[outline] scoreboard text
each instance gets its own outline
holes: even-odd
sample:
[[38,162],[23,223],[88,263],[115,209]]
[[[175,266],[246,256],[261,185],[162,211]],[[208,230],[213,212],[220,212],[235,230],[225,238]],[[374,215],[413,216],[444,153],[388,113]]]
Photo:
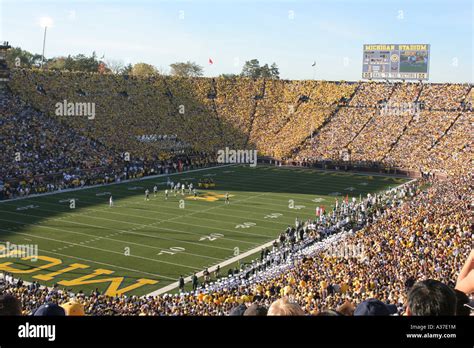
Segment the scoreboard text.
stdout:
[[430,44],[365,44],[363,48],[363,67],[362,78],[367,79],[405,79],[428,80],[429,76],[429,58]]

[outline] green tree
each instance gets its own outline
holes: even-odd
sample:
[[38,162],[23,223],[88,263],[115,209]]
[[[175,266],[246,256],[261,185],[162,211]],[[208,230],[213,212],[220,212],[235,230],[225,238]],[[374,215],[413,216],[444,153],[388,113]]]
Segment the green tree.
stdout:
[[279,73],[279,69],[275,62],[270,66],[270,70],[271,78],[275,79],[279,79],[280,78]]
[[241,76],[246,77],[252,78],[256,78],[260,77],[260,64],[258,60],[259,59],[253,59],[249,61],[246,61],[242,69]]
[[256,78],[279,79],[279,71],[275,62],[269,68],[268,64],[260,66],[258,59],[253,59],[249,61],[246,61],[242,69],[241,76],[245,77]]
[[89,57],[88,57],[83,54],[79,54],[74,56],[69,55],[65,60],[64,69],[67,70],[72,71],[93,72],[97,72],[99,67],[100,61],[98,60],[95,52]]
[[57,57],[47,60],[44,66],[46,69],[55,70],[65,70],[66,60],[68,58],[62,57]]
[[125,75],[130,75],[132,71],[133,67],[130,63],[124,67],[121,71],[120,74]]
[[223,74],[219,75],[219,78],[228,79],[235,79],[240,76],[236,74],[232,74],[232,73],[230,74]]
[[203,68],[199,65],[194,62],[186,61],[188,62],[177,62],[170,65],[171,71],[171,75],[175,76],[184,77],[198,77],[203,76]]
[[260,68],[260,72],[259,77],[264,78],[268,78],[266,79],[272,78],[271,72],[269,67],[268,64],[266,64]]
[[[9,68],[19,67],[30,68],[34,66],[40,66],[42,58],[41,54],[33,54],[25,50],[23,50],[19,47],[15,47],[8,50],[6,57],[7,65],[8,63]],[[15,63],[18,62],[19,66]]]
[[142,77],[145,77],[157,75],[158,73],[155,67],[152,65],[145,63],[136,63],[132,68],[130,72],[130,75]]

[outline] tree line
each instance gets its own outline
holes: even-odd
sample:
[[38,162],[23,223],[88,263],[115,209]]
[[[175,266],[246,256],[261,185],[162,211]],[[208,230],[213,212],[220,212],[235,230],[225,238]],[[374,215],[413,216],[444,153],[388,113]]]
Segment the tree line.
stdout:
[[[55,57],[43,60],[42,55],[33,53],[23,50],[19,46],[11,49],[7,52],[6,62],[10,68],[16,67],[31,68],[36,67],[48,70],[65,71],[92,72],[106,73],[147,77],[152,76],[167,75],[164,71],[150,64],[142,62],[134,64],[125,64],[120,60],[99,58],[94,51],[90,56],[82,54]],[[258,59],[253,59],[246,61],[240,74],[222,74],[218,77],[227,78],[233,78],[242,77],[255,78],[280,79],[279,69],[276,63],[261,65]],[[204,68],[200,65],[191,61],[170,63],[170,75],[181,77],[200,77],[204,75]]]

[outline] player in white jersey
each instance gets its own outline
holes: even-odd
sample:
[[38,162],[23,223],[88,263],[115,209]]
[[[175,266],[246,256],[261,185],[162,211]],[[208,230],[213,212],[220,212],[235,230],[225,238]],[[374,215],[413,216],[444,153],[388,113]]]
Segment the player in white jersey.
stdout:
[[153,191],[154,197],[156,197],[158,190],[157,186],[156,185],[153,187]]
[[182,184],[181,189],[181,194],[184,195],[185,193],[184,194],[185,188],[185,184]]
[[114,197],[110,196],[109,201],[109,207],[112,207],[113,205],[113,198]]
[[165,192],[165,200],[169,199],[168,198],[168,189],[166,189]]
[[193,191],[193,185],[191,182],[188,187],[189,189],[189,193],[190,195]]
[[230,204],[230,197],[228,192],[226,192],[225,197],[225,204]]
[[145,200],[148,201],[149,201],[149,191],[147,188],[145,191]]

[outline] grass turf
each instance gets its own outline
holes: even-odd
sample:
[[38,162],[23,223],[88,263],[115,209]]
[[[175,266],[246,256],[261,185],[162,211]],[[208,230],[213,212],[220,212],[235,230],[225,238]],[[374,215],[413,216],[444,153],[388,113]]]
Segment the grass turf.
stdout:
[[[40,259],[36,261],[0,255],[0,270],[15,270],[14,276],[49,286],[56,283],[75,292],[82,290],[86,292],[97,288],[101,291],[109,290],[110,294],[123,291],[127,294],[144,295],[176,281],[181,274],[187,276],[235,256],[235,252],[244,253],[274,239],[289,225],[294,225],[295,218],[305,219],[315,215],[315,207],[323,205],[328,211],[335,201],[335,197],[358,197],[402,184],[408,179],[392,177],[333,172],[294,168],[233,166],[169,175],[174,182],[193,182],[196,188],[199,178],[211,177],[216,183],[216,187],[211,189],[198,188],[199,200],[193,200],[192,195],[176,196],[170,194],[168,200],[163,199],[167,176],[131,182],[85,189],[0,203],[0,244],[38,244]],[[223,196],[227,191],[231,195],[230,204],[225,206]],[[114,207],[108,207],[109,192],[114,196]],[[151,190],[156,183],[160,193],[155,198]],[[150,201],[143,200],[146,187],[150,190]],[[70,209],[70,199],[75,199],[76,208]],[[153,285],[139,279],[154,280]],[[184,200],[185,208],[180,208],[180,200]],[[289,209],[291,199],[294,207]],[[246,259],[256,258],[257,254]]]

